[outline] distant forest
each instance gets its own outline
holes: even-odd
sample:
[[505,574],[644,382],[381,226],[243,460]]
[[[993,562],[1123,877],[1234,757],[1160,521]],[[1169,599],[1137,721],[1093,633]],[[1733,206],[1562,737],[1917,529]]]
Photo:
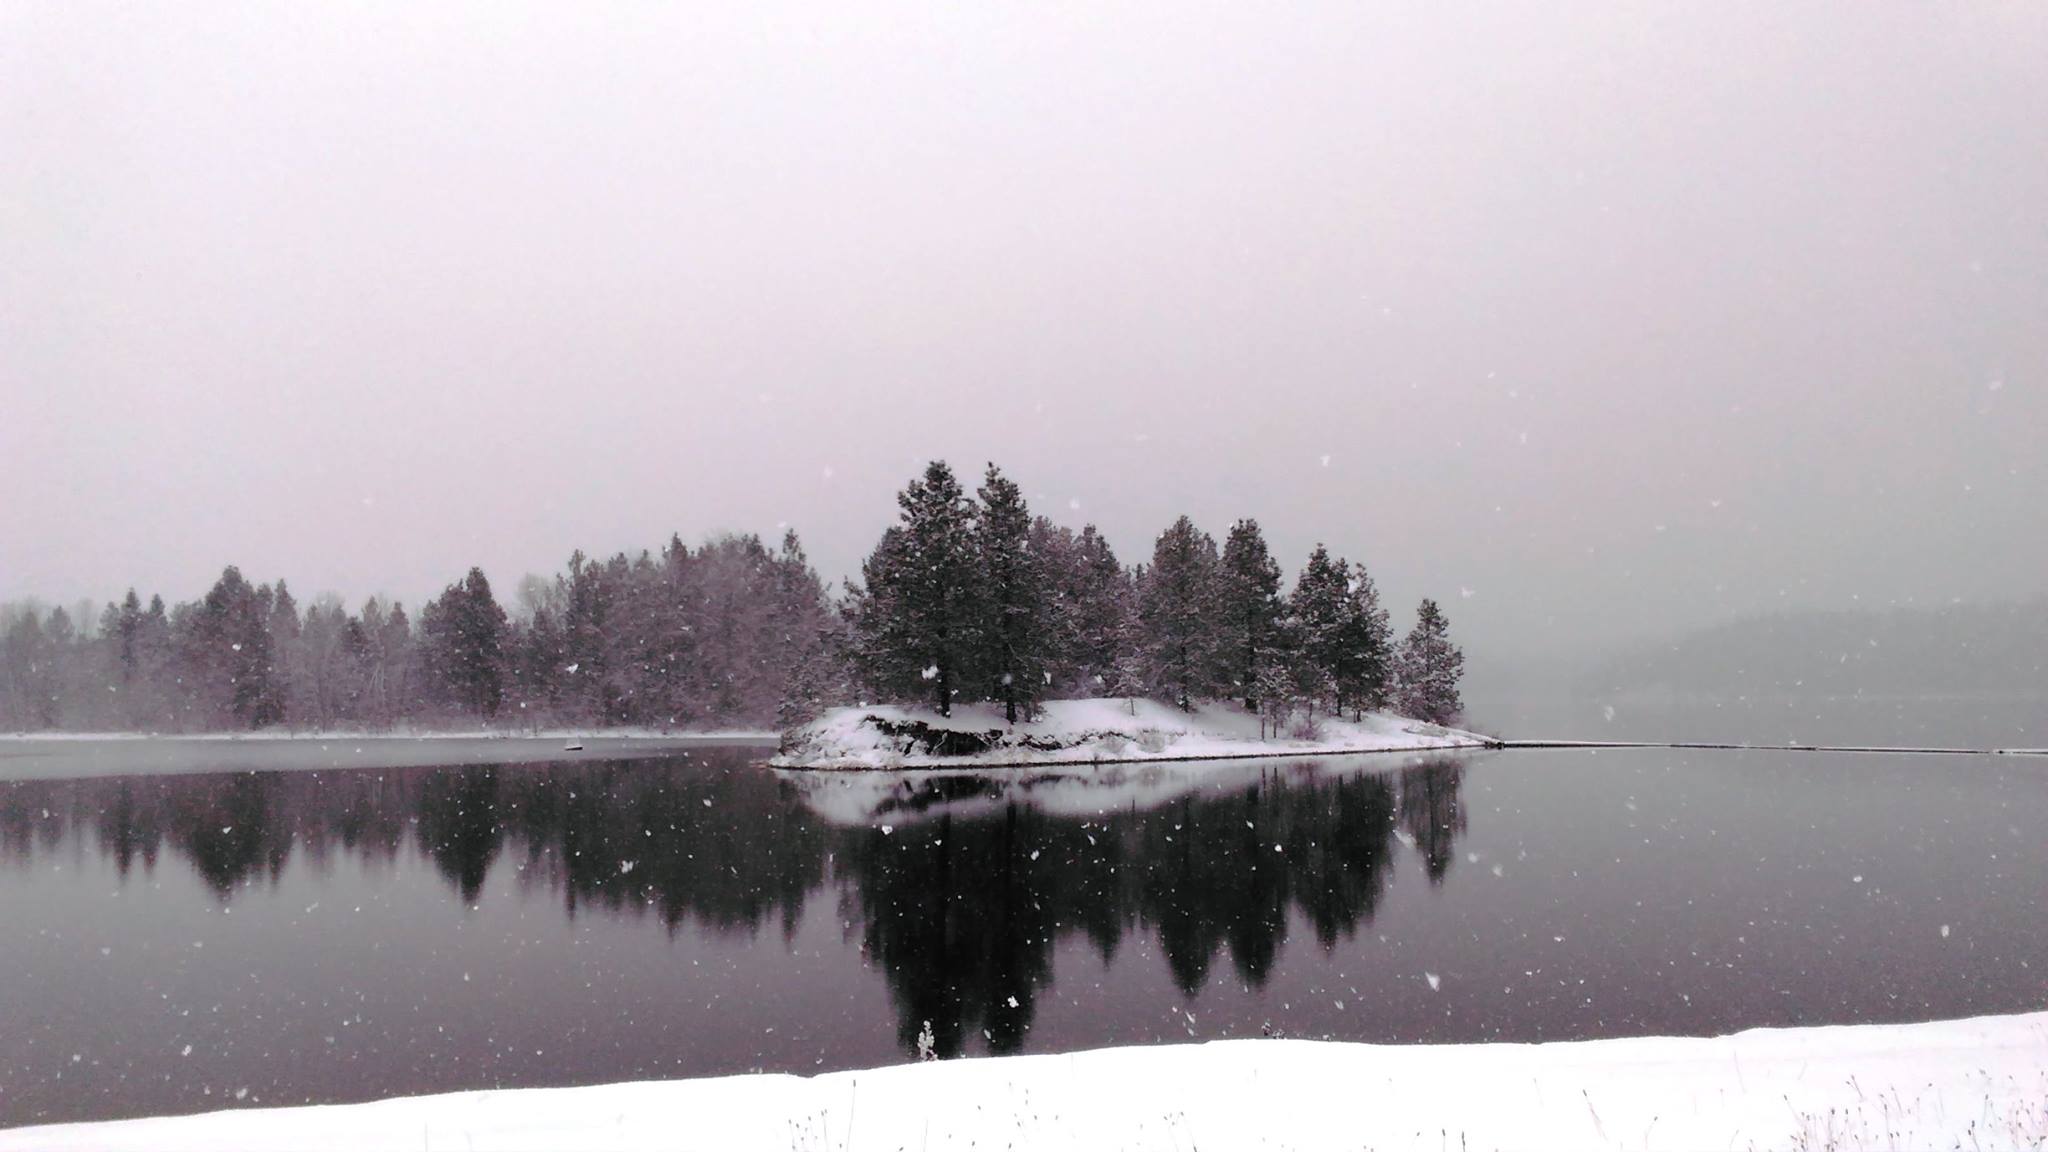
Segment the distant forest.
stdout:
[[1012,721],[1029,718],[1046,698],[1147,696],[1182,706],[1235,698],[1281,727],[1313,728],[1317,717],[1389,707],[1441,723],[1458,719],[1462,657],[1435,602],[1422,601],[1413,631],[1398,642],[1366,568],[1316,547],[1288,593],[1256,521],[1238,520],[1221,545],[1182,516],[1156,538],[1149,563],[1123,564],[1093,525],[1076,532],[1031,514],[1019,489],[992,464],[972,495],[937,461],[897,495],[900,514],[840,596],[829,593],[791,531],[773,549],[756,536],[720,536],[692,549],[674,536],[661,550],[594,561],[577,552],[553,578],[526,577],[510,612],[476,567],[412,615],[402,603],[372,597],[354,612],[332,594],[302,606],[284,581],[253,584],[231,565],[200,600],[174,604],[130,590],[119,603],[48,608],[32,601],[0,606],[0,731],[382,730],[488,723],[502,727],[629,726],[676,728],[791,726],[834,704],[874,701],[999,704]]

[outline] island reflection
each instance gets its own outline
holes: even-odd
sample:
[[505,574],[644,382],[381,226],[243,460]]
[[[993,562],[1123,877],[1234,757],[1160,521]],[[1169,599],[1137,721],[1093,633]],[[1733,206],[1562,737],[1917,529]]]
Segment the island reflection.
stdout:
[[1325,951],[1369,924],[1401,858],[1412,858],[1435,884],[1446,877],[1465,826],[1459,760],[1440,756],[1374,772],[1328,762],[1183,768],[1131,778],[977,776],[828,778],[780,775],[745,764],[738,752],[667,761],[125,778],[0,784],[0,856],[19,869],[90,842],[125,880],[157,870],[166,851],[185,862],[222,904],[275,885],[289,867],[327,875],[338,858],[356,858],[369,870],[394,867],[408,851],[429,862],[464,906],[478,903],[495,868],[513,867],[520,893],[557,902],[565,915],[655,917],[668,929],[754,936],[771,923],[788,940],[808,900],[832,884],[846,929],[889,984],[901,1049],[912,1056],[926,1027],[938,1055],[960,1054],[978,1033],[990,1052],[1022,1050],[1040,992],[1052,985],[1055,942],[1079,933],[1106,963],[1141,935],[1155,939],[1177,986],[1192,1000],[1226,951],[1237,979],[1255,989],[1270,976],[1296,911]]

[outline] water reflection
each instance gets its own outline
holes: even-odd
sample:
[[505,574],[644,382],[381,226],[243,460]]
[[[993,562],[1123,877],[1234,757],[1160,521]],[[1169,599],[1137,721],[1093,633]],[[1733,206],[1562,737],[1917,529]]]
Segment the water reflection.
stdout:
[[498,869],[514,868],[521,896],[557,901],[565,916],[657,917],[672,935],[687,921],[718,934],[754,935],[772,921],[785,940],[794,934],[808,899],[832,883],[845,931],[889,986],[899,1048],[912,1055],[927,1027],[940,1054],[1024,1049],[1060,938],[1080,935],[1106,964],[1136,936],[1153,937],[1179,991],[1191,1000],[1211,981],[1224,954],[1238,982],[1255,989],[1269,978],[1296,912],[1325,951],[1369,924],[1406,844],[1433,882],[1442,880],[1466,825],[1459,798],[1463,770],[1455,760],[1427,760],[1387,773],[1310,763],[1244,770],[1221,786],[1200,768],[1128,777],[781,778],[761,769],[699,757],[695,761],[131,778],[0,784],[0,857],[28,871],[90,843],[123,879],[155,873],[166,853],[185,862],[222,907],[251,889],[275,888],[291,867],[326,876],[339,858],[387,871],[406,850],[418,853],[466,907],[479,904]]

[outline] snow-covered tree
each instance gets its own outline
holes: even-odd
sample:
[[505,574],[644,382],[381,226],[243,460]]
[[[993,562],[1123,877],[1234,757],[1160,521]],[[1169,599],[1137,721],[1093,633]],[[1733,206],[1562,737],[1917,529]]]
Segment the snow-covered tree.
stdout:
[[1350,575],[1341,629],[1341,641],[1332,673],[1339,708],[1358,714],[1364,710],[1385,707],[1389,700],[1394,656],[1389,614],[1381,604],[1375,584],[1362,564],[1352,563],[1349,569]]
[[445,698],[472,713],[483,716],[495,715],[503,697],[504,650],[507,616],[494,599],[488,580],[480,569],[473,567],[464,579],[452,585],[426,607],[422,615],[423,650],[427,669]]
[[1269,658],[1261,665],[1251,693],[1261,724],[1262,737],[1277,737],[1283,734],[1287,723],[1297,710],[1296,685],[1292,670],[1287,661]]
[[1463,654],[1449,638],[1447,621],[1434,600],[1424,599],[1419,607],[1416,625],[1402,644],[1398,664],[1399,705],[1402,712],[1416,718],[1440,724],[1454,724],[1463,713],[1458,684],[1463,668]]
[[1302,569],[1287,604],[1296,636],[1296,659],[1320,671],[1334,683],[1351,630],[1351,609],[1348,566],[1319,543]]
[[236,566],[229,566],[200,603],[185,613],[178,645],[180,660],[195,689],[196,727],[236,726],[254,728],[281,722],[285,716],[284,694],[274,667],[268,622],[270,594],[249,585]]
[[1217,597],[1223,632],[1222,645],[1227,674],[1243,698],[1247,709],[1257,710],[1262,672],[1271,660],[1274,630],[1285,609],[1280,596],[1281,574],[1269,551],[1256,519],[1241,519],[1234,524],[1225,540],[1218,577]]
[[1216,575],[1219,563],[1215,541],[1199,529],[1184,515],[1157,538],[1151,563],[1139,587],[1141,643],[1148,683],[1153,694],[1185,710],[1217,694],[1219,634],[1216,610]]
[[976,628],[979,652],[977,666],[989,685],[989,696],[1003,702],[1007,723],[1032,718],[1045,693],[1052,636],[1052,624],[1046,579],[1040,561],[1031,548],[1031,519],[1022,491],[991,462],[978,493],[981,511],[974,532],[979,615]]
[[928,693],[940,715],[949,715],[956,694],[972,681],[978,611],[974,538],[975,508],[944,461],[935,461],[898,496],[900,522],[888,530],[863,567],[863,587],[858,593],[856,618],[859,658],[864,675],[877,695],[903,697]]

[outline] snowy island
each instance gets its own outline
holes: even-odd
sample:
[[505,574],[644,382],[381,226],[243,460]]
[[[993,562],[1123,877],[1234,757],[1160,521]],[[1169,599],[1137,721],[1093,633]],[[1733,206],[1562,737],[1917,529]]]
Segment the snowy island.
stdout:
[[1328,718],[1275,735],[1263,718],[1232,703],[1212,702],[1185,711],[1152,699],[1088,699],[1044,701],[1035,719],[1009,725],[999,704],[956,705],[947,717],[926,706],[832,707],[817,720],[787,731],[772,765],[779,768],[815,770],[877,770],[1061,765],[1414,751],[1489,747],[1493,742],[1482,735],[1383,712],[1365,712],[1356,720]]

